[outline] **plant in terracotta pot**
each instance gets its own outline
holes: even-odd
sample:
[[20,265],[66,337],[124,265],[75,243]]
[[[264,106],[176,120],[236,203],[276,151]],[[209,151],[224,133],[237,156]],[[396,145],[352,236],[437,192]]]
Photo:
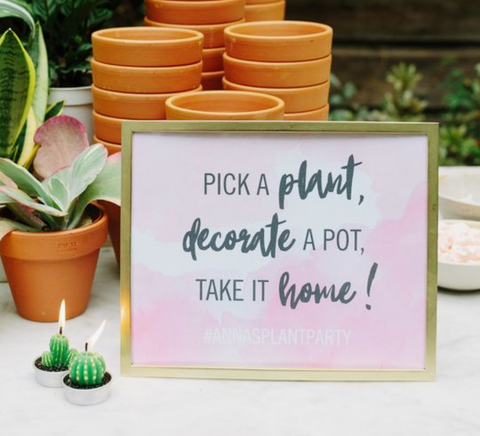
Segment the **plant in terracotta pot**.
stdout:
[[38,179],[24,168],[8,159],[0,159],[0,204],[4,205],[3,212],[0,222],[0,253],[18,313],[27,319],[47,322],[56,320],[55,309],[64,298],[68,306],[67,318],[72,318],[84,312],[87,306],[92,285],[100,248],[107,239],[108,219],[102,208],[92,203],[102,200],[120,205],[120,153],[107,157],[107,150],[100,144],[89,146],[85,127],[76,119],[66,116],[59,116],[50,119],[38,129],[35,135],[35,142],[41,146],[35,158],[33,166]]
[[90,37],[92,32],[102,28],[112,16],[111,1],[103,0],[77,0],[73,1],[57,0],[40,1],[36,0],[23,0],[33,17],[43,28],[49,56],[50,84],[50,101],[57,101],[61,100],[65,102],[65,114],[75,117],[86,125],[91,139],[93,134],[92,119],[92,109],[90,60],[92,53],[92,49]]

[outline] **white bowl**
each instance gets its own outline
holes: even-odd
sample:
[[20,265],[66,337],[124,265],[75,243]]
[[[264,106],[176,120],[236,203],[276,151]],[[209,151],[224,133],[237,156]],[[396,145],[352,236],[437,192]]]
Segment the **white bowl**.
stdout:
[[[439,260],[438,265],[438,286],[447,289],[459,291],[473,291],[480,290],[480,264],[469,264],[445,262]],[[443,222],[449,223],[462,222],[466,224],[470,227],[480,228],[480,222],[460,220],[443,220]]]
[[439,198],[440,212],[443,219],[462,219],[480,221],[480,173],[464,172],[465,173],[447,174],[440,176],[439,183]]

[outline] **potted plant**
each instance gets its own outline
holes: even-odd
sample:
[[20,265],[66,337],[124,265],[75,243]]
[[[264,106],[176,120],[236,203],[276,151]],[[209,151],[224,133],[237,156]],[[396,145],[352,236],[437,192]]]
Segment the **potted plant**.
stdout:
[[35,20],[40,23],[44,33],[49,56],[48,63],[50,74],[50,102],[64,101],[64,113],[80,120],[87,128],[90,141],[93,136],[91,82],[90,59],[92,54],[91,33],[103,27],[112,15],[110,1],[104,0],[78,0],[74,1],[52,0],[46,2],[34,0],[23,0]]
[[120,152],[107,158],[107,150],[100,144],[89,146],[85,127],[76,119],[66,116],[58,116],[50,119],[37,130],[34,141],[41,146],[32,164],[38,179],[23,167],[8,159],[0,159],[0,204],[5,205],[0,222],[0,253],[15,304],[20,315],[30,320],[50,322],[56,319],[55,309],[64,298],[69,308],[67,318],[72,318],[84,312],[88,303],[100,248],[107,239],[108,219],[102,208],[92,203],[102,200],[120,205]]

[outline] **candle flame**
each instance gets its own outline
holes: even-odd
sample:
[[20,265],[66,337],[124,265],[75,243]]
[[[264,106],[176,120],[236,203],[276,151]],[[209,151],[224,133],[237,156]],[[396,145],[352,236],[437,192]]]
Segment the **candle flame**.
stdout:
[[86,345],[86,350],[92,349],[100,336],[102,333],[106,323],[106,320],[104,320],[100,326],[94,334],[87,340]]
[[65,320],[66,314],[65,316],[66,311],[65,306],[65,300],[62,300],[59,312],[59,318],[58,322],[59,330],[60,334],[62,334],[65,327]]

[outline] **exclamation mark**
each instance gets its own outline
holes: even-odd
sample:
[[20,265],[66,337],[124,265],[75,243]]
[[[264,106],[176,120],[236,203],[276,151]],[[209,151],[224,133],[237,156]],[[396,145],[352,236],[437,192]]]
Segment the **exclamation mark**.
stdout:
[[[367,286],[367,295],[370,299],[371,288],[372,288],[373,281],[375,277],[378,266],[378,264],[376,263],[374,263],[371,268],[368,279]],[[366,306],[367,310],[371,310],[371,306],[370,304],[366,304]]]

